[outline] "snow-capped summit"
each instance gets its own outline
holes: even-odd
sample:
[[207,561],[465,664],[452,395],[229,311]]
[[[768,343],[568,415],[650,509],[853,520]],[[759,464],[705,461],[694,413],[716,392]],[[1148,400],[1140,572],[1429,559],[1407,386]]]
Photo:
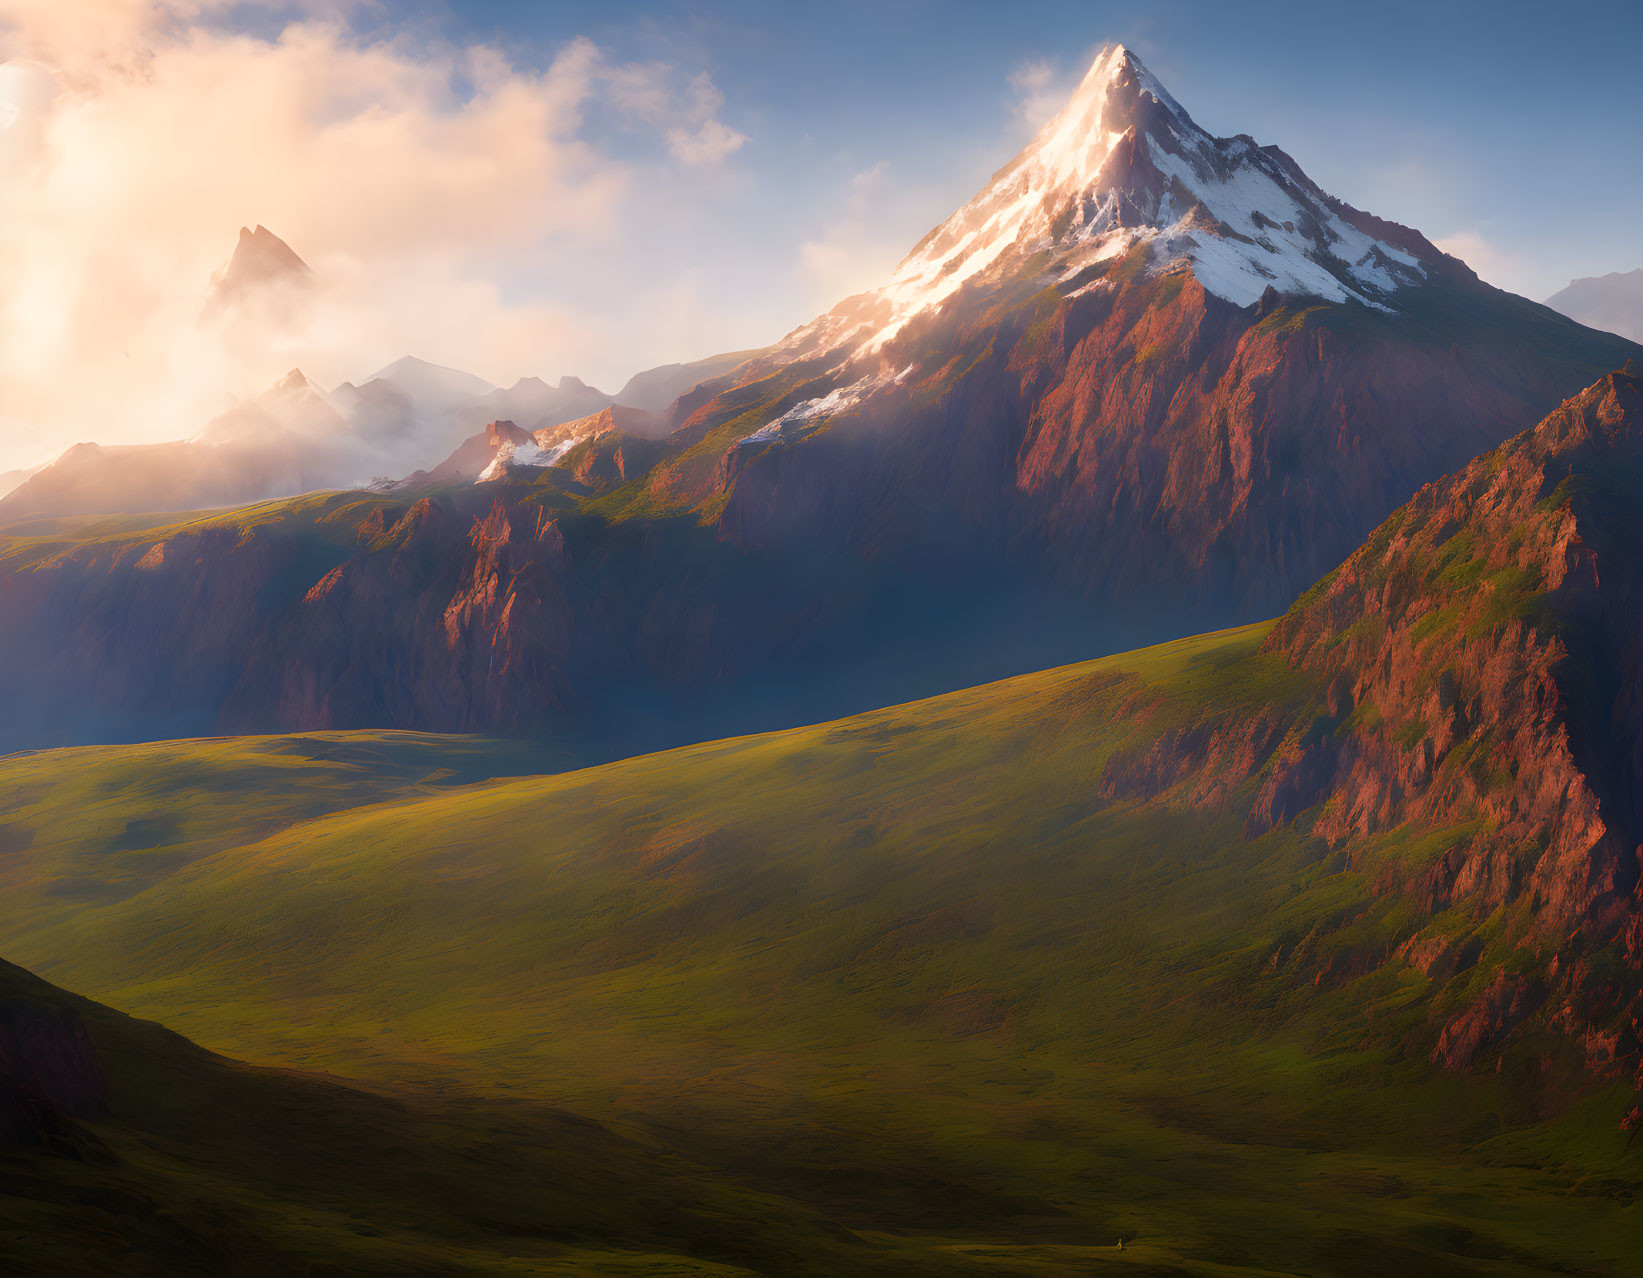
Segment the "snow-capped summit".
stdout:
[[1149,266],[1158,273],[1185,261],[1206,290],[1238,306],[1252,305],[1267,290],[1394,310],[1397,290],[1423,278],[1425,269],[1398,229],[1350,208],[1322,191],[1280,149],[1259,146],[1246,135],[1223,140],[1206,133],[1131,51],[1117,44],[1102,51],[1062,111],[973,199],[923,239],[882,288],[850,300],[789,337],[788,349],[808,353],[848,345],[865,354],[881,348],[913,317],[942,303],[969,282],[1031,269],[1059,281],[1143,243],[1151,245]]

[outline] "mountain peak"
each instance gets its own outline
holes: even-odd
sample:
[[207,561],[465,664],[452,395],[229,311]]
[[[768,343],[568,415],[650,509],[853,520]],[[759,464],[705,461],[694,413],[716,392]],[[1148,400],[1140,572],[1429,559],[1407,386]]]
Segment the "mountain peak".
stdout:
[[379,369],[368,380],[380,379],[393,383],[412,395],[439,402],[463,403],[495,391],[496,387],[475,375],[413,356],[406,355]]
[[885,286],[843,305],[790,337],[786,349],[803,353],[848,346],[862,354],[876,353],[916,315],[939,307],[965,285],[1035,273],[1050,285],[1069,280],[1087,268],[1145,245],[1150,269],[1160,274],[1184,261],[1207,291],[1240,307],[1253,306],[1266,291],[1390,310],[1396,292],[1425,278],[1416,236],[1406,244],[1377,236],[1374,220],[1357,214],[1322,191],[1278,148],[1257,146],[1249,137],[1217,138],[1204,131],[1132,51],[1119,43],[1103,48],[1062,109],[980,193],[917,244]]
[[1035,141],[1035,146],[1045,141],[1047,135],[1060,136],[1070,123],[1081,120],[1104,122],[1110,132],[1123,133],[1118,125],[1136,126],[1150,123],[1146,116],[1147,108],[1151,107],[1177,118],[1188,127],[1195,127],[1187,113],[1133,52],[1120,44],[1107,47],[1096,57],[1065,107]]
[[1601,276],[1578,278],[1546,300],[1546,305],[1588,326],[1621,335],[1636,341],[1643,341],[1643,268],[1625,272],[1612,272]]
[[235,249],[228,263],[213,279],[207,305],[207,311],[240,304],[270,288],[279,287],[305,288],[313,282],[313,272],[306,262],[279,237],[260,224],[254,230],[241,226]]
[[278,278],[305,279],[312,277],[312,269],[286,242],[259,223],[254,230],[241,226],[237,245],[224,277],[224,282],[252,283]]
[[1110,164],[1127,140],[1132,146],[1145,136],[1167,150],[1177,150],[1180,138],[1202,134],[1185,110],[1131,51],[1121,44],[1106,47],[1095,59],[1066,104],[1004,172],[1018,179],[1027,178],[1034,193],[1043,192],[1039,203],[1070,200],[1084,191],[1109,187],[1122,175],[1108,172]]

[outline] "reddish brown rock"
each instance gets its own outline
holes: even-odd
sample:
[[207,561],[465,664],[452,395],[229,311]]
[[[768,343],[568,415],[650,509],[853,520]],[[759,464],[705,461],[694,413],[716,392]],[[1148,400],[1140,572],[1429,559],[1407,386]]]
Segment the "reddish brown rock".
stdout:
[[1537,1008],[1544,997],[1544,992],[1533,979],[1513,978],[1502,972],[1497,974],[1492,984],[1463,1013],[1452,1020],[1443,1028],[1433,1053],[1433,1060],[1448,1069],[1458,1071],[1468,1068],[1486,1045],[1496,1042]]

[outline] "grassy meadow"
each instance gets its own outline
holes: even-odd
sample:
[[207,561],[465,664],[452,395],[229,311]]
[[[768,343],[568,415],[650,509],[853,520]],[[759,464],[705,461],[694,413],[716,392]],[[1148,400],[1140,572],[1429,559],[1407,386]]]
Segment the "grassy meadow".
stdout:
[[[1399,963],[1327,980],[1334,952],[1401,927],[1400,908],[1373,893],[1374,864],[1349,863],[1295,823],[1250,839],[1243,825],[1259,776],[1215,800],[1104,795],[1107,766],[1212,713],[1231,725],[1267,713],[1302,735],[1321,721],[1322,690],[1259,649],[1258,625],[1019,678],[813,727],[705,744],[567,773],[536,775],[526,748],[482,739],[357,732],[54,750],[0,758],[0,953],[54,983],[170,1029],[245,1066],[213,1060],[243,1126],[264,1089],[321,1088],[369,1131],[363,1165],[426,1168],[428,1185],[549,1177],[575,1187],[556,1214],[532,1207],[492,1219],[459,1202],[421,1213],[415,1176],[364,1184],[346,1210],[377,1236],[287,1219],[288,1204],[260,1201],[257,1230],[340,1271],[549,1273],[1420,1274],[1626,1274],[1643,1245],[1643,1150],[1616,1129],[1624,1098],[1503,1056],[1497,1072],[1450,1076],[1407,1049],[1433,1014],[1427,978]],[[234,1161],[170,1137],[167,1175],[185,1187]],[[270,1193],[260,1150],[243,1148],[227,1177]],[[1405,857],[1444,832],[1398,831],[1380,852]],[[267,1157],[297,1165],[286,1132]]]

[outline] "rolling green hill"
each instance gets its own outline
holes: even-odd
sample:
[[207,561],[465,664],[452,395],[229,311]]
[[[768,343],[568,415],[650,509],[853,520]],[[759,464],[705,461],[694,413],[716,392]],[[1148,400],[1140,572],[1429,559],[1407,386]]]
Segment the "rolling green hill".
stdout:
[[542,1104],[451,1099],[424,1088],[363,1089],[318,1075],[254,1068],[216,1056],[166,1030],[58,990],[12,964],[0,963],[0,1232],[7,1275],[442,1275],[599,1274],[709,1278],[785,1269],[794,1255],[814,1264],[892,1272],[894,1264],[797,1206],[682,1156],[644,1133],[625,1134]]
[[[758,1272],[1226,1273],[1624,1273],[1639,1239],[1643,1154],[1617,1127],[1632,1089],[1589,1076],[1554,1039],[1529,1035],[1493,1048],[1486,1068],[1449,1072],[1428,1059],[1444,1005],[1476,996],[1489,963],[1445,981],[1404,962],[1354,963],[1354,955],[1397,944],[1425,922],[1376,887],[1386,870],[1452,838],[1409,826],[1344,849],[1313,836],[1311,818],[1252,828],[1250,815],[1284,750],[1335,729],[1326,674],[1294,670],[1257,626],[1056,670],[809,728],[697,746],[560,775],[471,779],[510,771],[503,745],[400,734],[237,739],[45,752],[0,759],[6,846],[0,858],[0,939],[15,962],[237,1058],[427,1092],[495,1115],[544,1105],[621,1129],[697,1169],[677,1182],[619,1167],[601,1206],[644,1221],[684,1183],[722,1202],[715,1217],[765,1250],[740,1259]],[[755,1212],[774,1201],[797,1222],[774,1231]],[[1179,742],[1201,737],[1205,748],[1181,763]]]

